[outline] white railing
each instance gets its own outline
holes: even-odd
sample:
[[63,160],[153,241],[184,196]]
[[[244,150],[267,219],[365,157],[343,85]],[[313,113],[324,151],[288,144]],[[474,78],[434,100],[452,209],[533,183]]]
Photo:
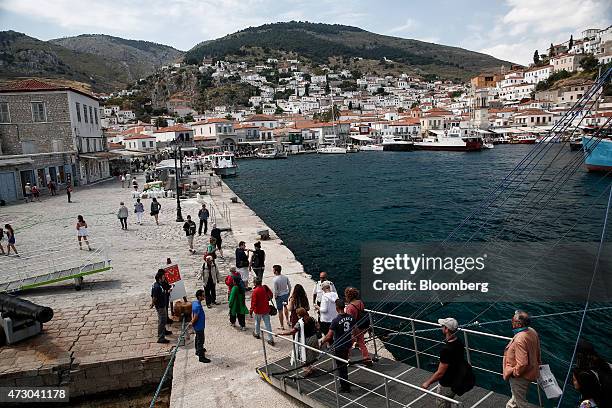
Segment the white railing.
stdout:
[[[456,400],[407,382],[402,380],[360,365],[354,367],[363,371],[383,379],[385,393],[384,396],[350,381],[348,383],[357,387],[363,388],[368,392],[384,397],[386,402],[386,407],[389,407],[390,402],[398,403],[405,406],[405,404],[392,400],[389,396],[388,383],[393,382],[422,393],[420,397],[408,404],[408,406],[413,402],[427,395],[449,402],[454,406],[458,406],[462,403]],[[334,390],[336,401],[336,406],[339,407],[339,397],[338,376],[335,371],[337,362],[344,364],[349,364],[351,360],[346,360],[324,351],[299,343],[294,340],[263,329],[260,329],[262,333],[261,337],[263,348],[266,376],[270,378],[269,366],[266,349],[266,341],[263,333],[267,333],[275,337],[292,343],[294,348],[299,346],[315,352],[322,356],[328,357],[332,360],[333,366],[331,372],[334,379]],[[299,379],[297,385],[298,393],[301,393]],[[323,361],[312,365],[314,366],[321,365]],[[296,359],[296,368],[298,363]]]
[[[415,324],[421,324],[426,325],[440,329],[440,324],[433,322],[401,316],[373,310],[366,309],[370,314],[370,322],[373,329],[388,332],[394,336],[403,335],[412,337],[413,348],[402,346],[390,342],[390,346],[405,350],[414,353],[417,368],[421,368],[421,364],[420,357],[421,355],[437,359],[440,357],[426,352],[432,347],[423,350],[419,350],[418,345],[418,340],[427,341],[436,344],[442,344],[445,342],[417,335],[420,331],[416,330]],[[495,371],[473,364],[471,353],[478,353],[496,358],[503,359],[503,355],[494,353],[488,351],[470,347],[469,342],[469,336],[484,337],[509,342],[513,338],[469,329],[460,328],[458,333],[462,332],[464,345],[466,356],[466,360],[471,364],[474,369],[488,373],[503,376],[502,372]],[[383,316],[383,318],[390,318],[410,322],[410,331],[399,331],[376,325],[372,316],[374,315]],[[542,406],[542,400],[541,391],[537,383],[533,383],[537,388],[539,405]],[[375,351],[375,355],[377,355],[376,335],[373,339]]]

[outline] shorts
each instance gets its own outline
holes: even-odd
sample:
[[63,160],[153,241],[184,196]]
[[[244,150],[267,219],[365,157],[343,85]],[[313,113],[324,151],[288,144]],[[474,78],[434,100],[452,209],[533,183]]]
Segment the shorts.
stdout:
[[217,239],[219,240],[216,240],[216,245],[217,249],[221,250],[221,246],[222,242],[221,239]]
[[244,285],[249,286],[249,281],[248,283],[249,275],[249,268],[247,267],[239,267],[241,268],[237,268],[237,272],[240,274],[242,281],[246,284]]
[[288,293],[286,294],[277,296],[275,299],[276,306],[279,313],[282,312],[283,308],[284,307],[285,307],[287,302],[288,302],[289,295]]
[[14,237],[12,237],[8,239],[8,244],[13,245],[17,242],[16,241]]
[[77,233],[78,236],[81,237],[87,237],[88,233],[87,228],[80,228]]

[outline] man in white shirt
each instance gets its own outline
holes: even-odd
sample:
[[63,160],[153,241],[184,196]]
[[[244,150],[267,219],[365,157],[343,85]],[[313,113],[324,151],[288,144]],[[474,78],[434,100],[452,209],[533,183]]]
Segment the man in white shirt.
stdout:
[[328,281],[327,276],[327,272],[322,271],[319,276],[320,280],[316,282],[316,284],[314,288],[313,289],[313,305],[320,305],[321,299],[321,297],[323,293],[322,289],[322,285],[325,281],[329,282],[330,286],[332,292],[337,292],[335,287],[331,281]]
[[281,274],[282,269],[280,265],[273,265],[273,271],[274,275],[273,282],[273,291],[276,305],[278,312],[278,316],[280,324],[282,330],[285,330],[284,323],[285,319],[289,323],[289,313],[287,307],[288,300],[291,289],[291,284],[287,276]]
[[325,336],[329,329],[332,321],[336,318],[338,314],[336,310],[335,301],[339,298],[336,292],[331,290],[332,284],[328,280],[321,283],[322,294],[320,305],[315,305],[315,309],[319,312],[320,318],[320,327],[321,333]]

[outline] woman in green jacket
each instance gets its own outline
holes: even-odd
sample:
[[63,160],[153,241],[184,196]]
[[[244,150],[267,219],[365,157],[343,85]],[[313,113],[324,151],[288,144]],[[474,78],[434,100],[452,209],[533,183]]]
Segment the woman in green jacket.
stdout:
[[229,304],[229,318],[231,326],[235,327],[236,318],[238,320],[241,331],[245,331],[245,316],[249,311],[245,303],[245,290],[243,285],[239,282],[234,282],[230,292],[228,306]]

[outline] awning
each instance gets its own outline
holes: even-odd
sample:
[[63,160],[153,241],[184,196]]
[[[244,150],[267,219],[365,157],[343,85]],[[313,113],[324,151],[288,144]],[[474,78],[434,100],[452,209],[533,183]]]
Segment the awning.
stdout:
[[180,149],[182,150],[180,151],[195,151],[198,149],[195,147],[185,147]]
[[79,158],[83,159],[98,160],[109,160],[121,157],[121,154],[117,153],[107,152],[94,152],[96,153],[85,154],[79,155]]
[[367,136],[361,135],[351,135],[350,138],[351,138],[358,141],[372,142],[373,140],[373,139]]
[[264,141],[257,141],[239,142],[236,144],[240,145],[256,145],[277,144],[278,142],[274,140],[266,140]]
[[32,158],[27,157],[29,158],[16,158],[4,159],[0,159],[0,167],[4,167],[22,165],[33,164],[33,162]]

